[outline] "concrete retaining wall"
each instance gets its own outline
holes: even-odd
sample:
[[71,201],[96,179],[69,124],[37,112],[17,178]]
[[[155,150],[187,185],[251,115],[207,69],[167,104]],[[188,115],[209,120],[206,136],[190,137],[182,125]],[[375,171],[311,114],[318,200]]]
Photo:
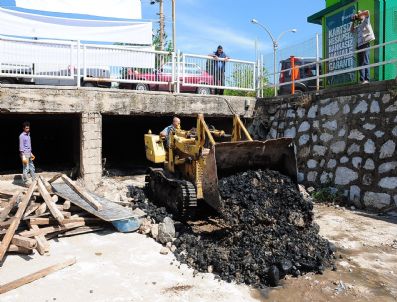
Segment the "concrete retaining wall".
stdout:
[[397,204],[397,92],[393,82],[386,85],[374,85],[366,87],[366,92],[360,86],[357,94],[353,89],[346,89],[346,95],[342,97],[340,89],[337,93],[331,91],[318,95],[313,94],[299,98],[269,99],[258,102],[258,106],[251,130],[255,137],[260,139],[286,136],[295,138],[297,149],[298,168],[299,172],[298,177],[301,183],[315,187],[324,186],[338,187],[358,207],[381,209]]

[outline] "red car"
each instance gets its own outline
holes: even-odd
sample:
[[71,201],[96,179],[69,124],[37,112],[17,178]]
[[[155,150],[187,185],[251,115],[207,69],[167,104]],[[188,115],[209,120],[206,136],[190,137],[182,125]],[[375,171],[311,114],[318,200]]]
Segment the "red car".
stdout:
[[[157,91],[173,91],[172,78],[172,62],[168,62],[162,66],[162,68],[152,73],[140,73],[130,68],[127,69],[127,79],[137,80],[141,80],[141,83],[119,83],[119,89],[132,89],[142,91],[146,91],[150,90]],[[212,92],[211,88],[203,86],[190,86],[193,85],[214,85],[214,81],[213,76],[208,73],[195,63],[185,63],[184,74],[182,76],[182,64],[179,64],[180,72],[179,83],[180,81],[180,91],[201,94],[211,94]],[[182,83],[184,79],[185,84]],[[157,83],[159,82],[166,82],[164,83]]]

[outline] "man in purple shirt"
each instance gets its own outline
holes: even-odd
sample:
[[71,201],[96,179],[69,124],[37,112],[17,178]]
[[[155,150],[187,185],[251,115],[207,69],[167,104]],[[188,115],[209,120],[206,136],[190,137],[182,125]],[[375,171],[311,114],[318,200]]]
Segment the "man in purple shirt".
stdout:
[[19,137],[19,149],[22,162],[23,166],[23,174],[22,178],[25,184],[27,184],[28,176],[29,171],[32,178],[33,181],[36,178],[35,173],[35,168],[33,162],[34,158],[35,158],[33,154],[32,153],[31,141],[30,132],[30,123],[28,122],[24,122],[23,125],[23,131]]

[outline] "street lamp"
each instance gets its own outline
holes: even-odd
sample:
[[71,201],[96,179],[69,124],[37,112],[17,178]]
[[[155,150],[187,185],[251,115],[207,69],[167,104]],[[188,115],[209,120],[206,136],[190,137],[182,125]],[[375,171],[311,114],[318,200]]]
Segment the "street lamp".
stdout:
[[259,23],[256,19],[252,19],[250,23],[255,24],[263,28],[267,33],[270,37],[272,41],[273,47],[274,68],[273,72],[274,74],[274,95],[277,96],[277,88],[276,83],[277,79],[276,70],[276,54],[279,44],[279,42],[283,35],[287,33],[288,32],[296,33],[297,31],[297,29],[290,29],[283,32],[279,35],[277,39],[275,39],[273,35],[271,33],[263,24]]

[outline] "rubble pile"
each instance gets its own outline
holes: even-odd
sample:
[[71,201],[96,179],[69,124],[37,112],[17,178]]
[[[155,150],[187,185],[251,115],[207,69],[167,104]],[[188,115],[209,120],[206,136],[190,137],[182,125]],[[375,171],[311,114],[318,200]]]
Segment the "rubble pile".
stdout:
[[188,232],[182,234],[172,243],[178,248],[175,252],[177,260],[188,264],[201,272],[213,272],[229,282],[234,281],[260,287],[264,285],[277,285],[279,280],[288,274],[298,276],[306,272],[316,272],[320,273],[328,266],[332,264],[334,246],[318,235],[319,228],[313,221],[312,203],[302,198],[295,184],[287,177],[277,172],[268,170],[257,170],[237,174],[221,179],[219,183],[219,188],[224,206],[223,214],[228,227],[209,234],[195,234]]

